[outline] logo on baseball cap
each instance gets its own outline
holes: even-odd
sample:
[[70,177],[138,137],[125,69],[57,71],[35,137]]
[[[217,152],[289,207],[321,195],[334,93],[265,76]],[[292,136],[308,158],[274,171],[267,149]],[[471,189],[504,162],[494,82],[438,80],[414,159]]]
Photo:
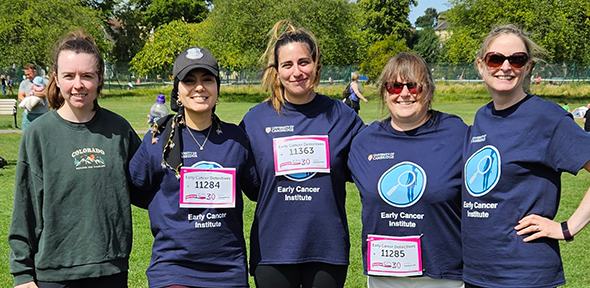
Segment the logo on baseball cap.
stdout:
[[219,69],[218,64],[211,52],[206,49],[197,47],[190,47],[182,52],[175,61],[173,69],[173,73],[174,77],[182,81],[187,74],[192,70],[196,68],[202,68],[206,69],[212,73],[216,78],[219,78]]

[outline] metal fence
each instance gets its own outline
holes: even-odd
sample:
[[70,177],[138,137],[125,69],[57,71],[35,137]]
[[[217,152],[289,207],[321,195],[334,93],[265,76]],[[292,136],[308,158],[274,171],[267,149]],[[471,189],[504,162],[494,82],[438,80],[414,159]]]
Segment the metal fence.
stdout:
[[[151,75],[138,77],[136,72],[126,63],[107,63],[105,71],[105,84],[104,89],[134,89],[140,87],[154,87],[172,84],[171,75]],[[590,67],[573,64],[559,64],[537,63],[531,74],[531,82],[541,82],[559,85],[571,82],[590,82]],[[452,64],[430,64],[431,70],[434,80],[474,82],[482,80],[473,64],[456,65]],[[262,69],[247,69],[239,72],[221,68],[220,77],[222,85],[236,85],[261,84],[263,73]],[[322,67],[321,83],[344,83],[349,82],[351,73],[359,69],[355,66],[326,66]],[[15,66],[3,68],[1,75],[8,75],[13,79],[15,89],[18,90],[18,85],[24,78],[23,67],[14,65]],[[48,78],[48,68],[37,67],[38,75]]]
[[[135,76],[138,74],[126,63],[118,63],[116,64],[106,64],[105,75],[105,89],[115,88],[116,89],[132,89],[138,87],[169,85],[172,83],[171,75],[161,75]],[[262,80],[264,72],[262,68],[258,69],[250,69],[239,71],[228,70],[220,67],[220,79],[222,85],[245,85],[260,84]],[[344,83],[350,81],[351,72],[358,71],[358,68],[353,66],[324,66],[322,69],[321,82],[328,83]]]

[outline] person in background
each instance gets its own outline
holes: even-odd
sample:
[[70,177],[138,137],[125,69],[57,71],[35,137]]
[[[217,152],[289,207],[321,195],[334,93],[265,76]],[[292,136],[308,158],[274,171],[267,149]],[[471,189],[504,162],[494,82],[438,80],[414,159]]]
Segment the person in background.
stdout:
[[8,89],[8,93],[11,95],[13,95],[13,87],[14,83],[10,76],[8,75],[7,74],[6,79]]
[[590,102],[587,106],[588,110],[586,110],[583,121],[584,125],[584,129],[585,131],[590,133],[590,112],[589,114],[590,106]]
[[127,121],[120,116],[99,106],[97,98],[103,88],[104,60],[93,39],[80,31],[69,32],[54,52],[51,79],[46,91],[52,110],[33,122],[23,134],[16,168],[14,201],[10,229],[8,233],[10,273],[14,275],[14,285],[19,288],[113,287],[126,288],[132,240],[131,197],[133,189],[128,180],[128,164],[140,143],[140,139]]
[[[39,117],[48,111],[48,104],[47,100],[45,96],[45,92],[36,92],[31,90],[32,83],[33,79],[37,76],[37,71],[35,65],[31,63],[25,65],[24,70],[25,79],[19,84],[18,99],[19,101],[23,101],[27,97],[32,96],[36,96],[42,98],[41,104],[34,106],[31,110],[25,109],[22,114],[22,119],[21,126],[23,133],[31,122],[35,119]],[[45,79],[46,86],[48,83],[47,79]]]
[[6,89],[7,86],[6,77],[5,75],[1,75],[0,77],[1,85],[2,94],[5,95],[7,94]]
[[335,288],[344,286],[349,262],[349,237],[345,206],[345,182],[351,178],[346,164],[352,138],[365,126],[359,116],[341,102],[315,92],[321,76],[321,55],[316,39],[310,31],[303,28],[297,28],[287,21],[278,21],[269,34],[271,38],[264,55],[267,65],[263,79],[263,86],[272,93],[269,98],[246,113],[240,125],[244,128],[250,139],[261,187],[251,232],[250,270],[258,288],[293,287],[312,287]]
[[560,224],[553,221],[559,207],[562,172],[577,173],[582,169],[590,170],[590,135],[582,130],[574,121],[571,114],[552,101],[547,101],[523,91],[523,82],[527,79],[536,58],[543,50],[515,25],[505,25],[493,29],[484,41],[477,56],[476,65],[493,100],[479,109],[467,134],[463,151],[464,173],[462,228],[464,272],[463,277],[467,287],[556,287],[566,284],[557,239],[570,240],[590,220],[588,192],[580,207],[570,219]]
[[152,233],[154,237],[151,261],[146,273],[150,287],[248,287],[246,247],[243,232],[243,202],[240,190],[244,192],[251,200],[256,201],[258,192],[258,181],[248,140],[243,130],[233,124],[222,122],[214,112],[219,98],[220,79],[217,61],[208,50],[198,47],[190,47],[178,55],[173,67],[174,83],[170,101],[172,110],[178,113],[160,119],[152,132],[146,134],[139,149],[131,161],[130,170],[132,182],[144,192],[145,197],[150,198],[148,209]]
[[[43,102],[43,98],[32,95],[31,95],[27,97],[26,97],[20,102],[19,107],[23,109],[31,110],[36,106]],[[46,87],[45,83],[45,79],[39,76],[37,76],[32,80],[31,90],[33,93],[36,92],[42,92],[45,88]]]
[[[362,243],[363,265],[369,288],[394,287],[438,287],[442,288],[463,287],[462,274],[461,222],[462,148],[467,126],[459,117],[430,109],[435,87],[428,65],[419,55],[412,53],[400,53],[389,60],[381,74],[381,98],[391,114],[387,119],[374,122],[356,136],[352,142],[348,163],[354,181],[360,193],[362,205]],[[403,249],[386,249],[382,247],[410,247]],[[392,215],[407,215],[398,218]],[[390,264],[400,262],[400,266]]]
[[357,72],[353,72],[351,75],[351,81],[350,85],[351,95],[349,96],[350,100],[351,101],[350,106],[357,114],[360,109],[360,100],[362,100],[366,103],[368,103],[368,100],[361,94],[361,90],[359,85],[358,82],[359,78],[359,74]]
[[563,106],[561,107],[568,112],[571,112],[569,105],[569,101],[565,101]]

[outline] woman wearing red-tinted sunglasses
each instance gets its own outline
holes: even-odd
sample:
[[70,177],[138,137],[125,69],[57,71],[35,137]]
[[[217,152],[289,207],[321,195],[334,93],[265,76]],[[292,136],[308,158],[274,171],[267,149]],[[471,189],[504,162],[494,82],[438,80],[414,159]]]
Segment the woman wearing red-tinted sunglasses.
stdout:
[[582,130],[573,120],[572,115],[556,104],[527,93],[523,88],[523,82],[528,79],[535,56],[544,51],[520,29],[512,24],[495,28],[483,42],[476,61],[477,68],[489,90],[492,101],[480,109],[476,114],[473,125],[467,134],[463,154],[464,166],[463,170],[464,184],[462,195],[462,234],[465,287],[557,287],[565,284],[565,280],[559,250],[558,240],[570,241],[590,220],[590,196],[586,196],[579,209],[568,220],[561,223],[552,221],[557,213],[560,197],[560,178],[563,171],[575,174],[583,168],[590,171],[590,135]]
[[400,53],[391,59],[381,73],[381,96],[390,113],[390,117],[372,124],[363,130],[354,138],[350,149],[348,165],[361,196],[363,206],[362,217],[362,248],[364,268],[369,288],[414,287],[453,288],[463,287],[460,227],[461,223],[461,152],[467,126],[459,117],[429,109],[435,88],[428,64],[419,55],[412,53]]

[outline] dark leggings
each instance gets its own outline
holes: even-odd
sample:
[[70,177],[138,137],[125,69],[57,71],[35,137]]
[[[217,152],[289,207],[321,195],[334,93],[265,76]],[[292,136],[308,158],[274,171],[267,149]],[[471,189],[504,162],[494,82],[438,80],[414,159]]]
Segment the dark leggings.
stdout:
[[344,287],[348,266],[346,265],[335,265],[313,262],[313,263],[273,265],[261,265],[256,267],[254,275],[256,286],[258,288],[275,288],[279,287],[283,288],[340,288]]
[[93,278],[88,278],[76,280],[61,281],[55,282],[48,282],[38,281],[36,285],[40,288],[102,288],[106,287],[113,288],[127,288],[128,272],[108,276]]

